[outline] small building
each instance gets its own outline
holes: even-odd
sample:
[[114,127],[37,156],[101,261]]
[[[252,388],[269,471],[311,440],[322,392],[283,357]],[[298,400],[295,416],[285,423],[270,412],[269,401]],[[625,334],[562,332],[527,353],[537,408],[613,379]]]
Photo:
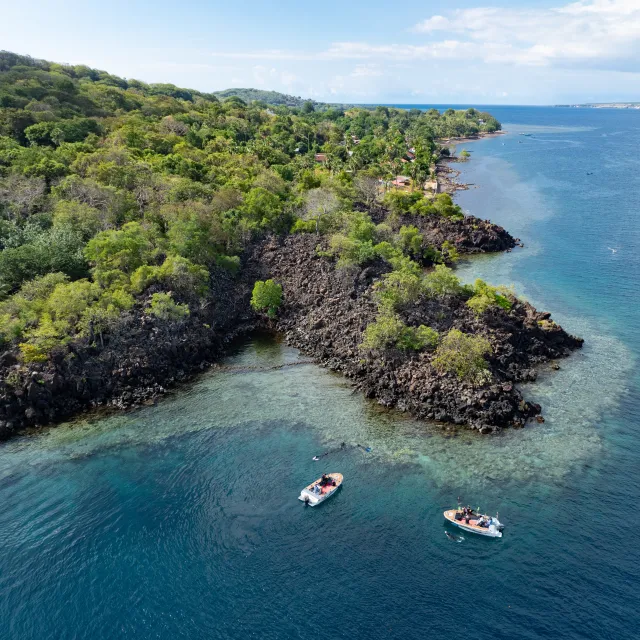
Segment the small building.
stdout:
[[406,176],[403,176],[399,175],[391,182],[392,186],[400,188],[410,186],[411,182],[410,178]]
[[315,161],[319,163],[326,163],[327,161],[327,157],[326,153],[316,153],[315,156]]

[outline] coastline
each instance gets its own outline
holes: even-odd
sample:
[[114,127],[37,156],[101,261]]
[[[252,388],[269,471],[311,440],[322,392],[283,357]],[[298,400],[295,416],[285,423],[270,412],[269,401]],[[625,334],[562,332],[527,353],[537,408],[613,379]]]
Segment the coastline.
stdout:
[[[453,196],[458,191],[468,190],[473,185],[456,181],[462,172],[450,166],[465,161],[456,156],[441,156],[436,163],[436,176],[437,184],[436,193],[446,193]],[[494,138],[499,137],[508,133],[507,131],[501,130],[493,132],[480,133],[474,136],[438,139],[438,143],[444,146],[451,145],[455,147],[461,144],[465,144],[489,138]]]
[[[60,422],[99,407],[125,409],[154,403],[168,389],[190,379],[227,353],[232,339],[261,329],[285,335],[287,342],[313,358],[315,362],[342,373],[368,398],[375,398],[381,405],[407,411],[417,418],[464,425],[488,433],[511,425],[520,426],[540,413],[539,405],[526,403],[514,383],[535,379],[537,364],[567,356],[582,343],[550,321],[550,315],[518,301],[512,314],[498,308],[478,318],[460,299],[426,300],[411,305],[403,311],[410,326],[426,321],[442,334],[459,325],[474,334],[479,333],[495,343],[492,370],[495,379],[489,387],[474,387],[449,375],[438,375],[431,364],[432,354],[393,349],[364,355],[359,346],[365,326],[376,318],[376,306],[371,295],[375,282],[391,268],[380,260],[350,269],[338,269],[334,259],[318,257],[316,234],[298,234],[284,238],[271,237],[257,243],[248,251],[240,277],[235,280],[221,270],[213,280],[211,301],[176,327],[145,316],[143,304],[127,315],[121,327],[101,349],[89,343],[69,344],[71,359],[61,352],[52,361],[23,368],[6,353],[2,374],[11,383],[0,386],[0,440],[39,426]],[[517,241],[501,227],[469,216],[462,220],[416,218],[427,243],[452,242],[462,254],[508,251]],[[285,300],[277,319],[271,320],[250,310],[251,289],[256,280],[273,278],[283,285]]]

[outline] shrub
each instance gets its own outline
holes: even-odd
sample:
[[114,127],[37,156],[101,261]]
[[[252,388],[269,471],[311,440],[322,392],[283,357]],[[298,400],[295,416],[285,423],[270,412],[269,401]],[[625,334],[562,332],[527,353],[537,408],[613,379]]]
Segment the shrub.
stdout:
[[426,295],[434,297],[453,295],[459,295],[464,292],[464,288],[460,283],[459,279],[450,268],[440,264],[435,267],[423,280],[423,285]]
[[459,220],[464,218],[464,214],[459,206],[454,204],[450,194],[443,193],[435,196],[433,203],[437,213],[441,216]]
[[269,318],[275,318],[278,309],[281,305],[282,301],[282,286],[271,279],[264,281],[257,281],[254,286],[252,294],[251,305],[254,310],[259,311],[266,311]]
[[314,233],[316,230],[316,224],[314,220],[307,220],[297,219],[293,225],[291,229],[291,233]]
[[459,379],[477,384],[485,383],[490,377],[488,366],[484,356],[491,353],[492,349],[488,340],[480,336],[465,334],[457,329],[451,329],[441,341],[436,350],[436,355],[432,362],[433,366],[441,373],[452,373],[457,375]]
[[412,215],[418,215],[425,216],[438,215],[438,211],[430,200],[423,198],[412,205],[409,211]]
[[338,256],[338,260],[337,267],[343,267],[364,264],[372,260],[377,256],[372,241],[360,241],[351,237],[340,234],[336,234],[331,237],[329,244],[330,246],[329,254]]
[[405,214],[410,212],[410,210],[415,204],[424,200],[423,194],[419,192],[410,192],[412,193],[396,190],[391,190],[384,196],[383,203],[393,214]]
[[440,252],[443,261],[447,263],[454,263],[458,261],[460,257],[460,255],[457,249],[454,244],[449,241],[445,241],[442,245]]
[[396,314],[390,313],[379,315],[375,322],[368,325],[365,330],[363,336],[363,340],[361,344],[361,349],[370,349],[375,350],[387,348],[396,344],[406,326]]
[[467,305],[479,316],[492,306],[497,306],[507,311],[511,310],[512,304],[510,299],[505,295],[506,291],[492,286],[480,279],[476,279],[473,288],[473,296],[467,301]]
[[438,341],[438,333],[431,328],[423,325],[416,327],[408,327],[395,313],[383,312],[377,317],[376,321],[368,325],[363,334],[363,340],[360,346],[363,349],[377,350],[394,347],[404,350],[420,350],[428,347],[432,348],[436,346]]
[[241,265],[241,261],[239,256],[235,256],[219,255],[216,259],[216,265],[225,269],[229,271],[233,274],[236,274],[239,270]]
[[412,225],[407,226],[402,226],[399,231],[399,237],[398,242],[400,247],[407,253],[415,255],[420,255],[422,251],[423,236],[420,234],[418,228]]
[[62,335],[48,313],[44,313],[40,320],[38,327],[26,333],[27,341],[19,345],[23,360],[26,362],[43,362],[47,360],[52,350],[68,341],[68,337]]
[[17,318],[11,316],[11,314],[5,313],[0,315],[0,346],[4,343],[20,337],[24,328],[24,323]]
[[146,313],[154,316],[162,320],[169,321],[177,321],[186,318],[190,313],[189,305],[176,303],[173,299],[171,293],[155,293],[152,296],[150,305],[145,310]]
[[57,329],[65,334],[74,329],[85,311],[98,296],[99,290],[98,286],[86,280],[79,280],[74,282],[58,284],[49,297],[46,304],[47,313],[54,322]]
[[148,263],[153,255],[153,246],[145,229],[138,222],[131,222],[124,225],[121,230],[105,231],[99,233],[89,241],[85,249],[85,254],[88,260],[94,264],[96,273],[117,269],[127,273],[131,273],[144,264]]
[[397,270],[386,274],[381,281],[377,282],[374,288],[374,296],[380,307],[393,310],[411,302],[417,301],[422,293],[422,284],[419,276],[407,270]]

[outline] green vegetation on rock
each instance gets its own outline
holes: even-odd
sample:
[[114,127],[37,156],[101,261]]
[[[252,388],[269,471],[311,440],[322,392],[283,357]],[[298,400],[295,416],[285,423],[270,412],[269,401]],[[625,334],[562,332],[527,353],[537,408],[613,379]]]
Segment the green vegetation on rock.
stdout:
[[282,302],[282,286],[271,279],[264,281],[257,281],[254,286],[252,294],[251,303],[252,308],[257,311],[265,311],[270,318],[275,318],[278,310]]
[[482,384],[487,382],[490,376],[488,369],[488,364],[484,356],[490,354],[492,350],[490,342],[482,336],[466,334],[457,329],[451,329],[447,334],[443,336],[437,348],[433,362],[434,367],[442,373],[452,373],[462,380],[476,384]]
[[380,314],[374,323],[369,324],[365,330],[361,348],[366,349],[378,350],[393,347],[403,350],[420,350],[426,348],[434,348],[438,342],[438,333],[432,328],[422,325],[415,327],[409,327],[395,314],[387,311]]

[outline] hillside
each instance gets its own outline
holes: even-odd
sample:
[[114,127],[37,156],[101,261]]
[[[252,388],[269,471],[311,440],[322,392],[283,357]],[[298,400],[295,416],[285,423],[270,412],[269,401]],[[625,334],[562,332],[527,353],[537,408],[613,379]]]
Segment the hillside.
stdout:
[[213,92],[213,95],[223,100],[230,97],[238,97],[247,103],[256,102],[262,102],[270,105],[302,108],[307,102],[316,109],[325,109],[329,106],[328,104],[285,94],[279,92],[249,88],[231,88],[221,91]]

